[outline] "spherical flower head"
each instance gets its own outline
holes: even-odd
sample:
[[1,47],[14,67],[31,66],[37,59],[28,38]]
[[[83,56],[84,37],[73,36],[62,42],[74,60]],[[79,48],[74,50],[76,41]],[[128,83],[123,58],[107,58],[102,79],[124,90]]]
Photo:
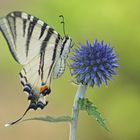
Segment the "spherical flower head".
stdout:
[[118,66],[117,60],[118,62],[117,56],[114,51],[113,48],[109,47],[111,46],[106,44],[102,41],[103,42],[98,42],[96,39],[93,44],[92,44],[88,42],[87,43],[86,45],[80,45],[79,48],[78,48],[74,50],[74,54],[71,58],[72,61],[71,66],[72,71],[71,74],[76,78],[76,82],[78,83],[82,83],[83,85],[87,85],[91,87],[95,86],[96,84],[99,88],[102,83],[104,83],[106,86],[107,84],[107,80],[112,80],[112,75],[116,75],[117,74],[115,70]]

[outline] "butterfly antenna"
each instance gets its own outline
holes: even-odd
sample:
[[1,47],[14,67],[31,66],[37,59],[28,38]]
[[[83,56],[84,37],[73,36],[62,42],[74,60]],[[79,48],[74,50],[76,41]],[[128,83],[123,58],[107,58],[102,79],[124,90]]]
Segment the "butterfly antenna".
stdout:
[[65,30],[65,25],[64,16],[62,15],[58,16],[63,20],[60,22],[63,26],[63,30],[64,36],[66,35]]
[[30,109],[30,105],[26,110],[22,116],[22,117],[15,121],[10,123],[5,124],[5,128],[6,127],[13,125],[17,123],[21,120],[22,120],[22,119]]

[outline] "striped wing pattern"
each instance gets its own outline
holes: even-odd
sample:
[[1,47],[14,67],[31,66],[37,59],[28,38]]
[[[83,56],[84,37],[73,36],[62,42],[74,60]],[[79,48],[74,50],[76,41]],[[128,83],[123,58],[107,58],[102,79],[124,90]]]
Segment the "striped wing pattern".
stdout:
[[37,18],[23,12],[11,12],[13,13],[9,13],[6,17],[0,19],[0,24],[1,30],[4,36],[7,41],[9,48],[13,56],[17,62],[24,65],[28,63],[30,61],[38,54],[40,54],[40,51],[46,48],[48,41],[53,35],[53,41],[57,39],[59,36],[59,40],[61,38],[59,34],[52,28],[50,27],[45,23]]
[[41,20],[29,14],[22,12],[12,12],[7,15],[7,16],[0,19],[0,29],[7,42],[10,51],[15,60],[22,65],[23,65],[23,68],[20,73],[20,79],[25,91],[28,93],[28,99],[30,100],[30,104],[29,108],[31,108],[35,109],[39,108],[43,109],[46,104],[47,104],[45,95],[49,94],[51,90],[50,88],[51,80],[57,78],[58,78],[63,74],[65,67],[66,59],[69,53],[71,44],[71,40],[70,37],[66,36],[62,39],[61,37],[56,31]]
[[68,38],[70,37],[65,36],[67,37],[64,37],[62,44],[63,44],[60,54],[60,56],[56,64],[55,65],[54,69],[53,70],[53,79],[58,79],[56,78],[62,77],[60,76],[64,73],[66,65],[66,60],[68,56],[69,52],[70,54],[71,42],[72,40]]

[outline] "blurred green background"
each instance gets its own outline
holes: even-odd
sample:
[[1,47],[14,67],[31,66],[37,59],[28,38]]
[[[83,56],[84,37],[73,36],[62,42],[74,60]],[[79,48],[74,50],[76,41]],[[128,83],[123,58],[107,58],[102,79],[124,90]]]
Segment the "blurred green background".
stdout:
[[[140,140],[140,64],[140,1],[138,0],[69,0],[71,1],[62,0],[0,0],[0,17],[5,16],[8,12],[18,10],[26,12],[36,16],[45,21],[50,25],[55,28],[55,30],[62,34],[62,25],[60,25],[60,20],[58,16],[62,13],[65,17],[66,23],[66,32],[73,38],[74,42],[79,42],[84,43],[88,40],[92,42],[94,39],[103,40],[107,43],[111,44],[119,55],[119,63],[121,67],[118,71],[119,76],[114,77],[114,81],[110,82],[108,88],[103,85],[100,89],[96,87],[88,89],[87,94],[86,94],[98,107],[103,114],[110,129],[111,129],[111,133],[107,132],[99,126],[95,120],[91,118],[85,113],[81,111],[79,118],[77,136],[77,140]],[[0,38],[0,140],[13,140],[18,139],[23,140],[27,139],[34,140],[68,140],[69,134],[69,125],[65,123],[59,124],[53,124],[37,121],[33,121],[27,122],[7,128],[4,127],[4,124],[19,118],[26,108],[28,104],[26,96],[23,92],[21,84],[20,85],[18,74],[22,66],[16,64],[9,51],[6,43],[1,33]],[[52,92],[48,98],[49,102],[48,106],[44,110],[30,111],[25,118],[43,115],[53,115],[57,116],[66,114],[70,116],[74,95],[77,89],[78,88],[70,83],[71,79],[68,68],[64,75],[60,79],[53,81]]]

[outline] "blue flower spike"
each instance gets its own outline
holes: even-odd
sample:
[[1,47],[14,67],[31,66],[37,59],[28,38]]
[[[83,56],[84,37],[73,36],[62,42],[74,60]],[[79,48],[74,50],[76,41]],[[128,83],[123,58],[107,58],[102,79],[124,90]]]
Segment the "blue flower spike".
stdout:
[[112,80],[112,75],[116,75],[117,74],[115,70],[115,69],[119,67],[118,62],[117,56],[112,47],[109,47],[111,46],[106,44],[102,41],[103,42],[98,42],[96,39],[92,45],[88,40],[86,45],[81,44],[78,48],[74,50],[74,54],[71,58],[72,61],[71,66],[72,71],[71,73],[75,78],[77,83],[81,83],[84,85],[86,85],[92,87],[96,84],[99,88],[102,83],[104,83],[106,86],[107,84],[107,80]]

